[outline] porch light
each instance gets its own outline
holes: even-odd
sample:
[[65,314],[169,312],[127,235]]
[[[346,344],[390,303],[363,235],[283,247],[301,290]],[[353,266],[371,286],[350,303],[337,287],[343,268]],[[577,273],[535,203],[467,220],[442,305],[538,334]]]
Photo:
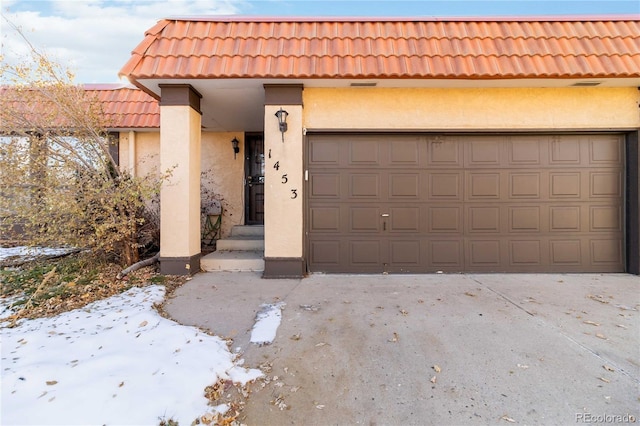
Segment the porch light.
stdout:
[[237,138],[235,136],[231,141],[234,153],[234,158],[235,160],[238,152],[239,154],[240,149],[239,146],[239,142]]
[[289,113],[281,108],[275,113],[275,115],[278,119],[279,125],[279,129],[282,135],[282,142],[284,142],[284,134],[287,130],[287,124],[286,120]]

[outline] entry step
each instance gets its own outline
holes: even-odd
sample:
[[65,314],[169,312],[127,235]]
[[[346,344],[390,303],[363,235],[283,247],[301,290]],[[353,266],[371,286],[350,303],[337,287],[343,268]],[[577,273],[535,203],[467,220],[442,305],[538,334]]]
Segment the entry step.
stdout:
[[238,226],[234,226],[231,231],[231,237],[245,237],[250,236],[259,237],[264,239],[264,225],[240,225]]
[[208,272],[217,271],[264,271],[264,250],[220,250],[211,253],[201,258],[201,269]]

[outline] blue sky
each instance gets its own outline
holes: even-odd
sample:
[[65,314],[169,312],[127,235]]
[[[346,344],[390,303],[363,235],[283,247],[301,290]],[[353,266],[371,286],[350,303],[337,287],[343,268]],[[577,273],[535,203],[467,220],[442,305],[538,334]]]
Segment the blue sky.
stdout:
[[300,0],[296,1],[250,1],[249,12],[261,15],[303,15],[307,16],[326,15],[365,16],[483,16],[492,15],[496,16],[513,15],[598,14],[623,14],[640,12],[640,1],[611,1],[607,0],[593,1],[514,0],[492,1],[469,0],[435,1],[422,0],[406,1],[373,1],[369,0],[351,1],[325,1]]
[[[469,0],[434,1],[428,0],[398,1],[353,0],[349,1],[326,0],[322,1],[312,0],[148,0],[144,1],[68,0],[0,0],[3,16],[19,27],[31,43],[74,71],[77,83],[112,83],[118,81],[117,72],[130,57],[130,53],[143,38],[144,32],[162,18],[174,16],[229,15],[271,16],[398,16],[419,17],[522,16],[640,14],[640,0],[618,1],[607,0],[593,1],[516,0],[491,1]],[[26,45],[2,18],[0,25],[2,52],[7,62],[16,62],[27,53]]]

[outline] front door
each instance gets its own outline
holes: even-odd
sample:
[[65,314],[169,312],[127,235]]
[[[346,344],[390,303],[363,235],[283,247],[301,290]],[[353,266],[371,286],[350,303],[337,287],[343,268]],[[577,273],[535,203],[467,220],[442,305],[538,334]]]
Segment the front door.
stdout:
[[265,163],[264,156],[264,146],[262,134],[247,134],[245,138],[245,203],[246,225],[260,225],[264,224],[264,167]]

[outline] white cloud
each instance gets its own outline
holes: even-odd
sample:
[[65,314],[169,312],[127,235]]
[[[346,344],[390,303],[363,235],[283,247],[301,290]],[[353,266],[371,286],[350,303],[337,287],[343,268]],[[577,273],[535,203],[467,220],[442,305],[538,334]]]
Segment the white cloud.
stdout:
[[[55,60],[70,67],[76,74],[76,83],[91,83],[118,82],[117,73],[129,58],[132,50],[143,40],[144,32],[162,18],[183,16],[228,15],[238,14],[247,4],[242,0],[205,0],[121,1],[88,0],[80,1],[64,0],[27,2],[4,0],[2,14],[20,29],[25,36],[38,50],[43,50]],[[0,30],[2,34],[2,52],[7,63],[14,63],[27,54],[28,48],[23,40],[3,20]]]

